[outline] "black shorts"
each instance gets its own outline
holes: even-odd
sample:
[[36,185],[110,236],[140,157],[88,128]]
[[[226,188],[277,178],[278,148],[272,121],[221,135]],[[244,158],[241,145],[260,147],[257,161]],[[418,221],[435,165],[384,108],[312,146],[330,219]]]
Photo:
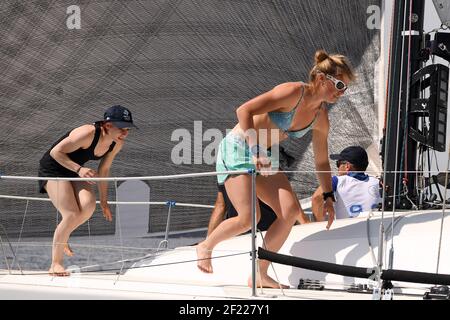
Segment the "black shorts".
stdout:
[[[75,178],[79,177],[79,175],[69,170],[57,172],[59,171],[57,171],[45,169],[44,167],[40,166],[38,172],[38,177],[60,177]],[[46,185],[48,180],[38,180],[39,192],[44,194],[48,192],[46,190],[45,187]]]
[[[266,204],[259,199],[258,200],[260,206],[261,216],[259,223],[258,222],[257,229],[261,231],[266,231],[275,220],[277,217],[274,211]],[[232,204],[226,192],[224,184],[218,184],[218,190],[223,194],[226,208],[226,219],[237,216],[238,214],[236,210]]]

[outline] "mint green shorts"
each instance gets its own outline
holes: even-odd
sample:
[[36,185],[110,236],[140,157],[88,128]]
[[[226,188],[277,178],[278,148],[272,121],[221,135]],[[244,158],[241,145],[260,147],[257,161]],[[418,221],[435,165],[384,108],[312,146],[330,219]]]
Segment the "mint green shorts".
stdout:
[[[247,143],[245,139],[231,132],[230,131],[219,144],[216,165],[216,172],[233,171],[256,170],[256,167],[254,163]],[[268,150],[268,157],[270,158],[272,171],[277,171],[279,167],[279,157],[274,155]],[[226,173],[217,175],[218,184],[223,184],[230,174],[224,174]]]

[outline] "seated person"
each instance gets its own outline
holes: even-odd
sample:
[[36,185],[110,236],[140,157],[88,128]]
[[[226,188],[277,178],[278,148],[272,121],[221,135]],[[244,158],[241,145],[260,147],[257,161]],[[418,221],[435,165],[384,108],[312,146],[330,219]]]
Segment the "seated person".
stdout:
[[[335,214],[336,219],[356,217],[362,212],[377,208],[381,200],[379,190],[380,182],[377,178],[369,176],[365,174],[368,164],[368,156],[366,152],[362,147],[356,146],[351,146],[346,148],[339,154],[331,154],[329,159],[336,160],[338,171],[338,176],[332,176],[332,187],[336,200],[334,204]],[[323,198],[320,186],[313,195],[312,200],[312,210],[316,221],[324,221],[323,208]]]

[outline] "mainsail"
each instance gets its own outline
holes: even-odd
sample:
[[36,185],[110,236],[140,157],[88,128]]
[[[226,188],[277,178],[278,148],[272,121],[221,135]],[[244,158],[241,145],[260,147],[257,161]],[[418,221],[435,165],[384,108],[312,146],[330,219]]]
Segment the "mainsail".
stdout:
[[[358,79],[341,102],[331,107],[330,152],[337,152],[349,145],[371,146],[378,138],[375,65],[379,57],[379,27],[367,22],[381,5],[379,0],[348,1],[344,0],[301,1],[295,0],[268,0],[128,1],[109,0],[105,1],[27,1],[4,0],[0,5],[2,13],[0,75],[2,116],[3,124],[0,128],[0,172],[4,175],[36,176],[40,156],[58,137],[74,127],[101,119],[106,106],[122,104],[131,109],[139,130],[132,132],[123,151],[113,165],[112,176],[147,176],[194,172],[215,171],[214,164],[195,161],[212,141],[204,140],[203,133],[209,129],[217,129],[224,133],[236,123],[235,110],[240,104],[282,82],[307,80],[315,50],[323,48],[329,52],[347,55],[357,71]],[[175,200],[179,202],[213,204],[216,194],[215,177],[150,184],[151,201]],[[290,142],[284,147],[296,160],[292,166],[284,169],[312,171],[306,174],[289,174],[299,199],[310,196],[317,185],[309,136],[305,140]],[[56,221],[54,208],[48,203],[30,202],[23,235],[51,235]],[[177,208],[171,220],[173,230],[206,227],[211,209]],[[13,236],[21,228],[25,203],[21,201],[2,200],[0,221]],[[184,129],[191,134],[191,153],[185,163],[175,164],[171,158],[173,149],[181,142],[171,137],[176,129]],[[37,183],[8,183],[0,181],[1,193],[37,197]],[[148,225],[149,233],[165,229],[167,207],[152,207]],[[104,222],[100,214],[94,214],[90,224],[92,232],[97,234],[114,233],[114,225]],[[77,234],[87,234],[86,225],[77,230]],[[194,132],[197,121],[201,121],[200,134]],[[115,191],[111,188],[111,199]]]

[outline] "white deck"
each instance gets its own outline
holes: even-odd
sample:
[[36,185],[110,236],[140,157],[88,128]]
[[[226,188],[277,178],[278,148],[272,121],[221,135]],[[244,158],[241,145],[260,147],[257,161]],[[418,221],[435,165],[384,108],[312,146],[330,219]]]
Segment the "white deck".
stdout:
[[[341,290],[324,290],[320,291],[310,290],[286,289],[282,291],[278,289],[258,289],[256,298],[252,296],[251,288],[245,286],[193,284],[163,282],[163,283],[142,281],[122,274],[118,282],[116,275],[88,274],[62,278],[39,274],[31,275],[0,275],[0,300],[30,299],[49,300],[69,299],[73,300],[80,299],[84,300],[89,299],[101,300],[120,299],[148,299],[155,300],[160,299],[181,300],[238,299],[287,300],[295,299],[304,300],[372,300],[372,294],[351,293]],[[409,295],[395,295],[394,299],[421,299],[420,295],[413,296]],[[6,271],[2,270],[2,274]]]
[[[199,271],[196,265],[196,254],[195,247],[183,247],[146,258],[135,264],[123,274],[92,272],[76,273],[69,277],[52,277],[42,272],[31,272],[25,271],[26,275],[22,275],[16,269],[11,276],[7,270],[0,270],[0,299],[172,299],[252,299],[351,300],[371,300],[373,295],[365,293],[352,293],[345,291],[351,284],[362,284],[373,285],[372,281],[306,270],[273,263],[274,271],[269,268],[269,274],[282,283],[290,285],[292,289],[282,291],[278,289],[258,289],[256,297],[252,296],[252,290],[246,285],[251,269],[250,256],[251,236],[247,234],[230,239],[219,244],[213,254],[214,274],[205,274]],[[335,221],[330,231],[325,230],[325,223],[314,223],[295,226],[279,253],[311,259],[353,266],[370,268],[374,266],[373,256],[378,257],[378,231],[380,223],[380,213],[376,213],[369,221],[365,217]],[[435,273],[436,267],[442,211],[430,211],[397,213],[401,218],[394,224],[394,269]],[[395,289],[394,299],[422,299],[423,293],[433,285],[426,284],[394,283]],[[439,273],[450,274],[450,226],[447,222],[450,218],[445,217],[444,224]],[[318,280],[325,285],[325,290],[296,290],[300,278]],[[388,232],[392,219],[385,215],[384,224]],[[389,250],[391,241],[389,232],[385,247]],[[258,245],[261,245],[261,238],[258,234]],[[387,259],[383,265],[386,269]]]

